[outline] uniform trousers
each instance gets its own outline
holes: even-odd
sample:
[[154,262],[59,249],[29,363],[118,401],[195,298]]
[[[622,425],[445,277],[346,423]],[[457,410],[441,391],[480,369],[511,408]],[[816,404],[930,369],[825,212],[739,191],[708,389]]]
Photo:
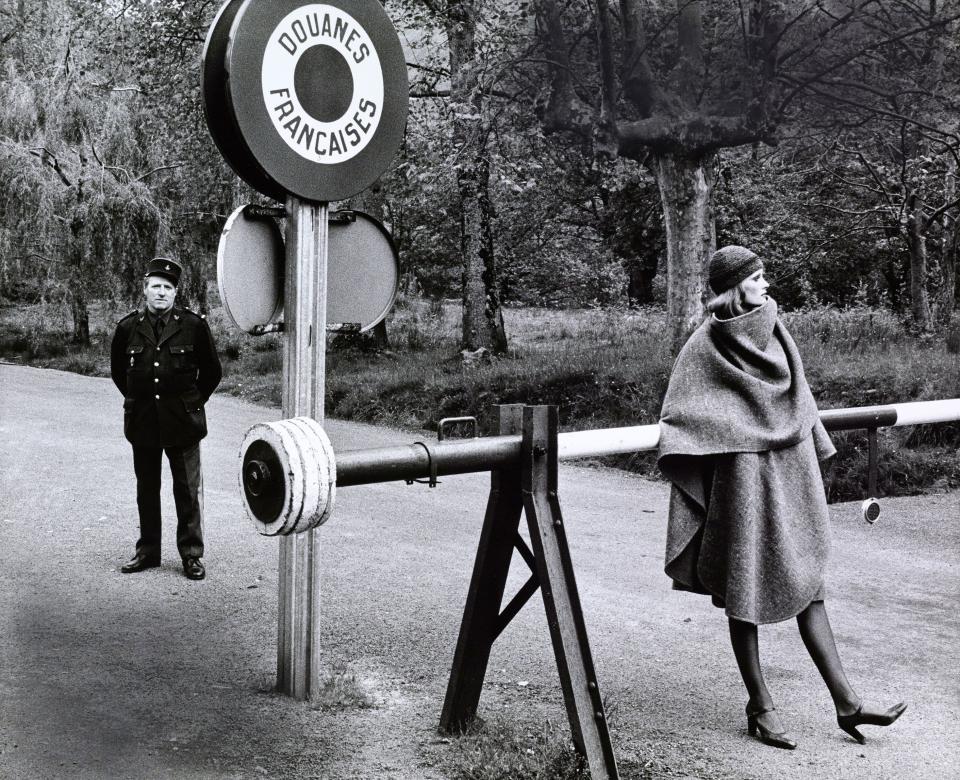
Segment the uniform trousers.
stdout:
[[148,447],[133,445],[134,468],[137,481],[137,499],[140,527],[140,537],[136,547],[137,553],[154,560],[159,560],[161,553],[161,501],[160,497],[162,454],[166,453],[173,481],[173,492],[177,516],[177,547],[182,559],[203,557],[203,530],[202,515],[203,505],[200,442],[186,447]]

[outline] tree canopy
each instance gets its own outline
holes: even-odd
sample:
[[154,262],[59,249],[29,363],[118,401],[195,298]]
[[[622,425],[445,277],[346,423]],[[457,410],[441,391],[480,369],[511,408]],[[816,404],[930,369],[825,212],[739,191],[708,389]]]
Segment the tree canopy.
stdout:
[[[407,288],[436,297],[461,297],[470,253],[494,259],[493,273],[478,271],[499,303],[570,306],[665,302],[681,331],[700,316],[705,258],[720,243],[746,243],[766,257],[782,303],[789,306],[867,302],[901,310],[920,331],[943,327],[954,311],[960,206],[956,184],[960,147],[960,0],[805,0],[797,2],[540,0],[530,3],[501,0],[393,0],[386,5],[403,39],[411,78],[411,112],[403,148],[370,197],[396,238]],[[199,77],[201,48],[218,3],[207,0],[100,2],[93,0],[4,0],[0,13],[0,297],[40,300],[70,308],[77,340],[86,338],[85,308],[95,298],[126,306],[138,298],[141,266],[154,253],[169,252],[189,260],[184,296],[204,307],[219,233],[233,207],[265,200],[236,178],[218,154],[203,121]],[[473,196],[489,231],[475,250],[463,241]],[[471,38],[451,46],[468,24]]]

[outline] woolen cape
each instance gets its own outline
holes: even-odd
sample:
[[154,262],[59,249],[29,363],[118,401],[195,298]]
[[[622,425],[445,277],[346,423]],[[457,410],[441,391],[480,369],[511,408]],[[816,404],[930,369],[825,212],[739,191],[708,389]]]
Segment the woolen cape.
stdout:
[[712,315],[696,330],[678,355],[662,407],[658,465],[672,483],[665,562],[665,569],[677,588],[708,594],[732,617],[752,623],[776,622],[796,615],[824,593],[824,574],[829,546],[828,516],[818,461],[836,453],[822,424],[794,340],[778,318],[776,302],[769,297],[765,304],[733,319],[721,320]]

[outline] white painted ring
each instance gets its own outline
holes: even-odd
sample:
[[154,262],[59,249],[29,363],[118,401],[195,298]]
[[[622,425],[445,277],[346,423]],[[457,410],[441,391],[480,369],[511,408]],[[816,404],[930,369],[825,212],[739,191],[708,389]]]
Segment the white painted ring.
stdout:
[[[284,525],[288,522],[289,506],[291,501],[289,481],[286,476],[289,472],[289,461],[286,457],[286,449],[283,443],[280,431],[271,423],[258,423],[249,429],[241,445],[239,456],[240,463],[239,476],[239,485],[246,513],[249,519],[261,535],[274,536],[284,533]],[[276,455],[283,471],[287,494],[285,498],[284,507],[278,517],[268,523],[258,519],[247,502],[243,481],[243,462],[249,448],[259,440],[271,448]]]
[[[240,450],[240,486],[246,512],[260,534],[268,536],[286,535],[304,532],[322,525],[333,512],[336,490],[336,466],[333,448],[325,432],[318,422],[307,416],[270,423],[261,423],[252,427],[245,437]],[[249,448],[255,442],[262,442],[272,449],[280,464],[285,487],[285,500],[280,516],[269,522],[265,522],[256,516],[247,502],[243,484],[242,463]]]
[[305,464],[303,502],[300,515],[293,528],[293,533],[301,533],[320,526],[328,519],[333,509],[335,498],[335,467],[332,447],[326,434],[318,422],[309,417],[300,417],[286,421],[298,445]]

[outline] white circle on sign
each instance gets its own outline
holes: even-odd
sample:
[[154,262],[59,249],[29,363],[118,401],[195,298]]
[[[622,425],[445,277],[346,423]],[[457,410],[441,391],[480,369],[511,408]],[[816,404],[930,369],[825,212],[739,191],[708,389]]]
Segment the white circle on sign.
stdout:
[[311,4],[299,8],[284,17],[271,34],[266,45],[261,66],[261,80],[264,103],[274,128],[284,142],[301,157],[315,163],[333,165],[347,161],[361,152],[374,137],[384,105],[384,78],[378,54],[370,36],[351,15],[336,7],[324,4]]

